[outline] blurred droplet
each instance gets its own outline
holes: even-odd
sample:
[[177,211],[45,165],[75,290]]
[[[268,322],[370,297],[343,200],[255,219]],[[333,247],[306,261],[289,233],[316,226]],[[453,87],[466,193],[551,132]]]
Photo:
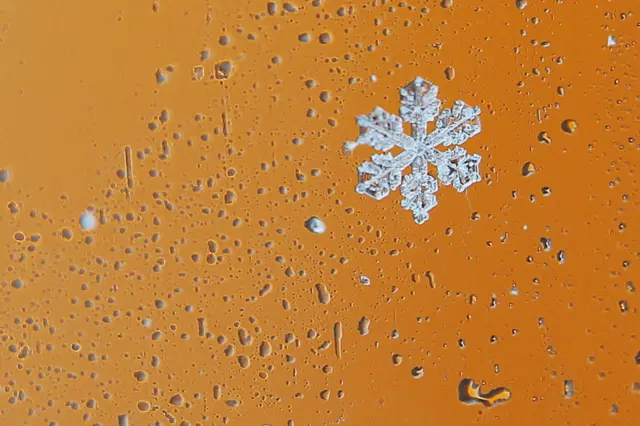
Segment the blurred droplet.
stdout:
[[215,78],[220,80],[224,79],[228,79],[231,75],[233,71],[233,65],[231,61],[221,61],[216,64],[214,68],[215,72]]
[[424,375],[424,371],[423,367],[419,366],[415,366],[417,367],[412,368],[411,373],[412,377],[416,379],[422,378]]
[[360,334],[364,336],[368,334],[369,333],[370,321],[367,317],[364,316],[359,320],[358,325],[358,330]]
[[564,397],[568,399],[569,398],[573,397],[574,393],[574,389],[573,380],[565,380],[564,383]]
[[319,302],[322,304],[327,304],[331,301],[331,296],[325,284],[321,283],[317,283],[315,287],[317,292]]
[[542,143],[549,144],[553,141],[548,133],[548,132],[543,131],[538,134],[538,140]]
[[181,394],[177,393],[179,394],[175,394],[169,399],[169,403],[173,405],[183,405],[184,403],[184,398]]
[[575,120],[571,119],[567,119],[563,121],[561,126],[563,131],[568,134],[572,134],[576,132],[578,127],[578,124]]
[[535,168],[534,164],[530,162],[526,162],[522,168],[522,175],[526,177],[534,174],[536,169]]
[[445,68],[445,76],[447,80],[453,80],[455,77],[455,70],[453,67],[449,66]]
[[98,221],[93,212],[89,211],[84,211],[80,218],[80,225],[83,231],[91,231],[97,228],[98,224]]
[[331,42],[332,41],[332,37],[330,33],[324,32],[326,33],[321,33],[319,36],[319,40],[321,44],[327,44]]
[[317,234],[323,234],[326,230],[326,226],[324,222],[322,220],[315,216],[314,216],[305,221],[305,227],[311,232]]

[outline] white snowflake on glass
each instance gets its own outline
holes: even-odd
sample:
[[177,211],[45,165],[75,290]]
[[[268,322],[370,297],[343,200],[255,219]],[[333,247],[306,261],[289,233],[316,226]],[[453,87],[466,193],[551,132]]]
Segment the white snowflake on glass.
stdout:
[[[437,205],[435,194],[439,188],[438,181],[445,185],[452,185],[459,192],[465,191],[470,185],[481,180],[479,169],[481,158],[478,154],[469,154],[460,146],[481,131],[479,107],[472,107],[459,100],[455,102],[452,108],[441,110],[441,102],[438,98],[438,87],[418,76],[414,81],[400,89],[401,104],[400,117],[389,113],[378,107],[371,113],[357,118],[361,133],[355,142],[347,142],[344,147],[350,151],[361,145],[368,145],[386,154],[372,154],[371,162],[365,162],[358,167],[358,178],[357,193],[368,195],[377,200],[383,199],[399,187],[404,198],[401,203],[402,207],[413,212],[415,222],[421,224],[429,219],[429,211]],[[411,124],[411,135],[406,135],[403,130],[403,121]],[[396,146],[403,151],[395,156],[387,152]],[[428,173],[430,165],[435,166],[437,178]],[[428,123],[435,121],[435,129],[428,133]],[[403,177],[403,171],[411,165],[411,172]],[[442,151],[435,148],[440,146],[453,148]]]

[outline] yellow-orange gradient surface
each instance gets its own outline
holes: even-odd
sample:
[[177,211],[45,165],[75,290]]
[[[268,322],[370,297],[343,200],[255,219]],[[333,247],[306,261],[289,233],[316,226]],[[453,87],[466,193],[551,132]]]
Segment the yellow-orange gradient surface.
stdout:
[[[0,426],[58,426],[225,425],[270,426],[375,425],[638,425],[640,412],[639,226],[639,3],[633,0],[339,1],[166,0],[38,1],[0,0],[0,292]],[[481,109],[482,131],[463,146],[482,157],[480,181],[462,193],[442,184],[429,220],[419,226],[402,206],[399,188],[381,201],[356,193],[357,167],[377,151],[363,145],[349,153],[342,147],[360,135],[356,117],[379,108],[398,115],[400,89],[419,75],[435,84],[445,108],[459,99]]]

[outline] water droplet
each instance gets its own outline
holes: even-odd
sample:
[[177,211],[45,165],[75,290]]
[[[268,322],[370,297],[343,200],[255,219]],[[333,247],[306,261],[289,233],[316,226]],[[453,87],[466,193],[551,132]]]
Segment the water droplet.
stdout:
[[619,308],[622,314],[623,313],[627,313],[629,309],[628,301],[626,300],[622,300],[618,302]]
[[71,230],[67,228],[63,228],[61,232],[61,234],[62,238],[66,240],[70,240],[73,238],[73,234]]
[[156,82],[158,84],[162,84],[166,82],[167,78],[166,73],[165,75],[161,69],[158,69],[155,74]]
[[213,388],[213,396],[215,400],[217,400],[221,398],[222,394],[222,387],[219,385],[214,385]]
[[547,131],[543,131],[538,134],[538,141],[542,142],[540,143],[551,144],[552,140],[550,136]]
[[182,395],[178,393],[172,396],[169,401],[171,405],[183,405],[184,403],[184,399]]
[[323,283],[319,283],[315,286],[317,293],[319,302],[322,304],[328,304],[330,301],[331,297],[326,285],[322,284]]
[[367,317],[363,316],[359,321],[358,326],[358,330],[361,335],[366,335],[369,333],[370,321]]
[[323,234],[326,230],[326,226],[324,222],[316,216],[312,216],[314,217],[309,218],[304,224],[307,229],[313,233],[318,234]]
[[239,328],[238,331],[239,340],[242,346],[250,346],[252,343],[252,338],[249,334],[247,330],[243,328]]
[[568,399],[569,398],[573,397],[574,393],[574,387],[573,380],[564,380],[564,387],[563,385],[564,391],[564,397]]
[[411,373],[412,376],[416,379],[422,378],[424,375],[424,371],[423,367],[419,366],[415,366],[417,367],[412,368]]
[[426,274],[426,276],[429,282],[429,287],[432,288],[436,288],[436,283],[435,276],[432,271],[427,271]]
[[321,33],[319,37],[319,40],[321,44],[327,44],[331,42],[332,41],[332,37],[330,33],[324,32],[326,33]]
[[526,177],[530,176],[534,174],[536,170],[534,164],[531,162],[527,162],[523,165],[522,170],[522,175]]
[[283,5],[283,9],[290,13],[293,13],[297,11],[297,6],[287,2],[286,1]]
[[578,123],[575,120],[571,119],[567,119],[562,122],[561,126],[563,131],[568,134],[572,134],[576,132],[578,127]]
[[545,251],[550,251],[552,248],[552,240],[549,238],[545,237],[541,237],[540,240],[542,247]]
[[560,250],[557,254],[557,259],[560,264],[564,264],[566,260],[566,253],[564,250]]
[[266,341],[262,341],[260,345],[259,350],[260,356],[264,357],[268,357],[272,352],[272,347],[270,343]]
[[118,416],[118,425],[121,426],[128,426],[130,425],[128,415],[124,414]]
[[250,365],[250,358],[245,355],[239,355],[238,357],[238,361],[239,365],[243,368],[248,368]]
[[214,68],[215,72],[215,79],[226,79],[230,77],[233,71],[233,66],[232,62],[228,61],[221,61],[216,64]]
[[311,38],[311,36],[310,34],[305,32],[298,35],[298,40],[305,43],[309,42]]
[[81,214],[80,220],[80,225],[83,231],[91,231],[97,228],[98,224],[98,221],[92,211],[86,211]]
[[196,81],[202,81],[205,75],[205,70],[203,66],[199,65],[193,67],[192,72],[192,79]]
[[138,382],[143,382],[147,380],[148,378],[148,373],[144,372],[146,371],[138,371],[134,372],[134,376]]
[[471,405],[480,403],[487,407],[491,407],[495,405],[509,401],[511,398],[511,392],[508,388],[502,387],[496,388],[486,393],[482,393],[479,385],[474,382],[474,380],[466,378],[461,381],[458,387],[458,393],[459,401],[465,404]]
[[453,80],[455,77],[455,70],[453,67],[449,66],[447,67],[446,67],[444,71],[446,79],[449,80]]

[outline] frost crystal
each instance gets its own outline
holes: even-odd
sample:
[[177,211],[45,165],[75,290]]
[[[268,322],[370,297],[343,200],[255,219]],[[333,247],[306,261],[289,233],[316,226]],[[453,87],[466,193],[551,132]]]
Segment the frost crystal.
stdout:
[[[452,108],[441,110],[441,103],[438,97],[438,87],[418,76],[414,81],[400,90],[401,105],[399,117],[389,113],[378,107],[368,115],[358,116],[357,121],[361,133],[355,142],[347,142],[344,147],[350,151],[361,145],[368,145],[385,153],[372,155],[370,162],[365,162],[358,167],[358,178],[357,193],[368,195],[377,200],[383,199],[399,187],[404,198],[401,203],[402,207],[413,212],[415,222],[421,224],[429,219],[429,211],[438,204],[435,195],[439,187],[438,181],[445,185],[452,185],[459,192],[465,191],[470,185],[481,180],[479,165],[481,158],[478,154],[469,155],[460,145],[481,131],[479,116],[481,108],[468,106],[463,101],[456,101]],[[411,125],[411,135],[406,135],[403,130],[403,121]],[[395,156],[387,152],[396,146],[403,151]],[[435,120],[435,129],[428,133],[427,125]],[[453,148],[442,151],[435,148],[440,145]],[[403,171],[411,165],[411,172],[403,177]],[[429,174],[429,165],[435,166],[435,171]]]

